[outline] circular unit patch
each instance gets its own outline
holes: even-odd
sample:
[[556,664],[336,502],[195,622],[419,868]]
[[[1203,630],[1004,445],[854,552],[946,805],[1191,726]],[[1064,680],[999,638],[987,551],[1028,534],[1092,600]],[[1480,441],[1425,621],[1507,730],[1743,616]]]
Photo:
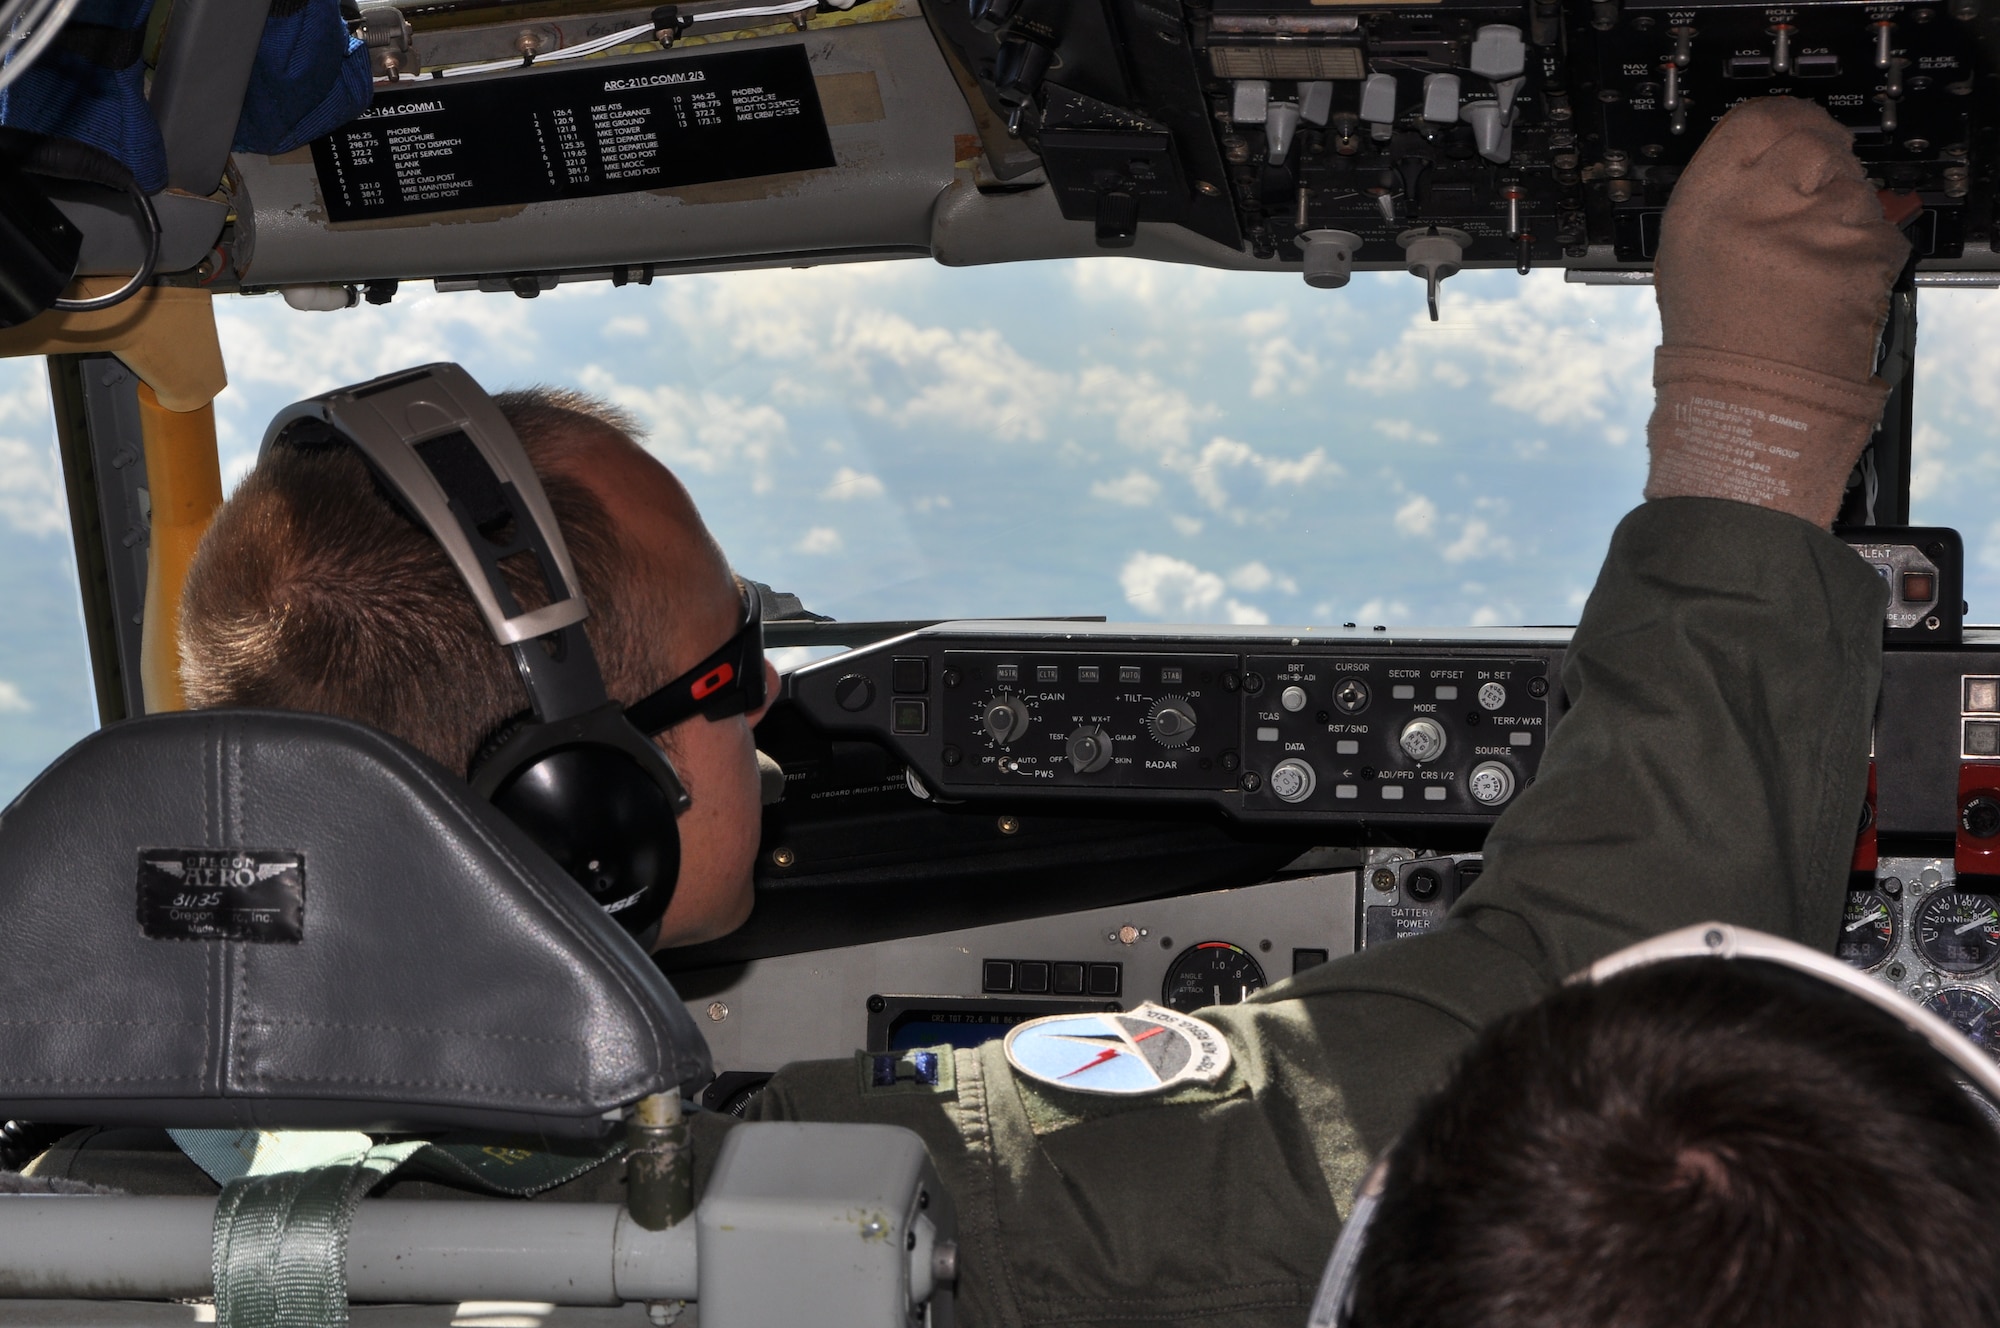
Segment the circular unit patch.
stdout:
[[1008,1033],[1003,1044],[1006,1058],[1017,1073],[1042,1083],[1076,1092],[1122,1096],[1159,1094],[1189,1083],[1214,1084],[1230,1067],[1230,1048],[1217,1029],[1200,1020],[1149,1002],[1127,1013],[1082,1013],[1048,1016],[1019,1024]]

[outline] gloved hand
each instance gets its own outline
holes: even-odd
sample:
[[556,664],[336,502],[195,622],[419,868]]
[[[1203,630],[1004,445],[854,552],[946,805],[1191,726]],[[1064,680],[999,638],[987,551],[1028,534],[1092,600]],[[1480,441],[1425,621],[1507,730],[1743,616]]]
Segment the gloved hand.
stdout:
[[1655,270],[1663,339],[1655,361],[1656,407],[1648,429],[1651,464],[1646,497],[1702,496],[1732,499],[1791,513],[1823,527],[1832,524],[1853,466],[1881,414],[1889,387],[1871,373],[1893,283],[1910,253],[1907,241],[1888,221],[1853,152],[1851,134],[1814,103],[1781,96],[1746,101],[1722,118],[1677,184],[1665,215]]

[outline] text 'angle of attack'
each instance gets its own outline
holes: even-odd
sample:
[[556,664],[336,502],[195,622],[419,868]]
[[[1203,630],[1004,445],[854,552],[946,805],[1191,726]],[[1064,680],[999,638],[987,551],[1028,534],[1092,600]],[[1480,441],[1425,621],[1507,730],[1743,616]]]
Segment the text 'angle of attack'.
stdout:
[[0,601],[0,1071],[0,1324],[514,1328],[1414,1328],[1442,1323],[1697,1328],[2000,1324],[2000,626],[1990,352],[2000,341],[2000,14],[1989,0],[1662,4],[1645,0],[692,0],[624,10],[585,0],[0,0]]

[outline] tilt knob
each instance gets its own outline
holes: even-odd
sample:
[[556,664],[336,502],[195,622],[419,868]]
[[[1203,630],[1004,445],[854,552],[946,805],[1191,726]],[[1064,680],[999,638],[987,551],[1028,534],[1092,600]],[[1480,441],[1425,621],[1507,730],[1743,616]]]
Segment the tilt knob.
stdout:
[[1196,721],[1191,705],[1183,698],[1171,695],[1162,697],[1154,703],[1147,720],[1147,726],[1152,737],[1164,747],[1173,748],[1183,746],[1193,739],[1196,728]]

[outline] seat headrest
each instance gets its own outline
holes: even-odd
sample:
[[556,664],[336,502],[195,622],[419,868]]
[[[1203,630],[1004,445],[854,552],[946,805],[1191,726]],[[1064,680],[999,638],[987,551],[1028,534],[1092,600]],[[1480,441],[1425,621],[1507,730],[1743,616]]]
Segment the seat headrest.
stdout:
[[221,710],[156,716],[113,725],[77,743],[0,815],[0,1118],[181,1127],[431,1130],[450,1127],[580,1137],[608,1134],[618,1107],[709,1075],[708,1049],[685,1007],[644,952],[520,832],[456,778],[404,744],[358,723],[292,712]]

